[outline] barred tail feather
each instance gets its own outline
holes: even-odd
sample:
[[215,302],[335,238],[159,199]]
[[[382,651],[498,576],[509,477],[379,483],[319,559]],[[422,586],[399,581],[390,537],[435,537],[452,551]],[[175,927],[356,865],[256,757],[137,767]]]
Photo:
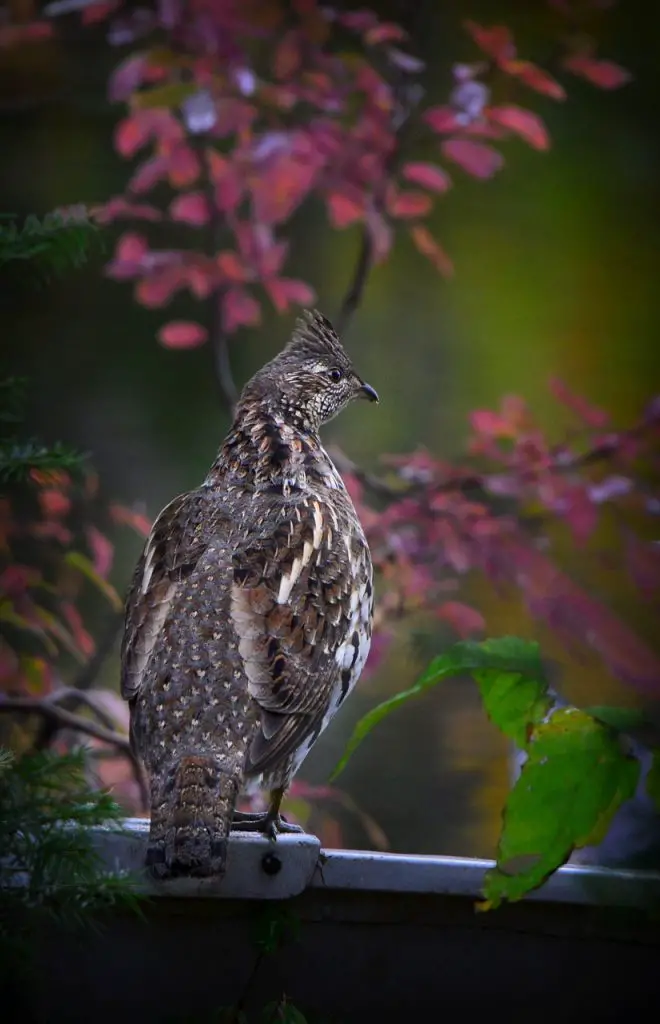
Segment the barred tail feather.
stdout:
[[172,768],[163,783],[152,795],[151,825],[146,863],[156,878],[163,879],[185,876],[198,877],[223,876],[226,866],[228,841],[234,810],[239,793],[240,775],[229,772],[211,757],[189,756],[181,758]]

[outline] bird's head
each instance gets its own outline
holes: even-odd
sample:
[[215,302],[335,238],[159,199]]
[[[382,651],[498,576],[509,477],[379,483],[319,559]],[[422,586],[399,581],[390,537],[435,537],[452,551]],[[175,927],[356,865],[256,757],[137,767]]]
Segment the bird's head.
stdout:
[[315,431],[339,413],[352,399],[365,398],[378,403],[377,392],[356,374],[351,362],[330,322],[317,311],[305,311],[297,323],[291,338],[283,351],[261,369],[245,387],[241,402],[257,399],[267,402],[274,414],[282,416],[283,420],[308,431]]

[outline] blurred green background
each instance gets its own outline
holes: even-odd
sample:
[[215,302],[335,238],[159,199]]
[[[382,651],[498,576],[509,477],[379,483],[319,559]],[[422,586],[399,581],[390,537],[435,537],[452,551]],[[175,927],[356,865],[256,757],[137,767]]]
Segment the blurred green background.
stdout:
[[[660,197],[660,136],[657,130],[660,53],[657,8],[650,14],[638,3],[625,3],[602,19],[602,52],[634,72],[633,84],[609,94],[566,75],[569,99],[559,104],[530,92],[518,97],[546,118],[553,140],[552,151],[542,155],[515,141],[506,145],[506,169],[491,182],[480,183],[452,170],[455,186],[438,204],[431,227],[455,260],[456,279],[444,282],[402,235],[388,264],[376,268],[346,340],[358,366],[382,397],[380,407],[356,406],[328,427],[325,436],[366,467],[374,467],[380,454],[407,451],[419,444],[450,457],[461,450],[470,408],[495,405],[505,392],[524,395],[545,425],[560,436],[565,419],[546,391],[551,373],[611,411],[622,426],[636,415],[660,385],[657,235]],[[134,304],[130,287],[103,278],[103,258],[94,256],[86,268],[45,289],[18,288],[2,295],[2,367],[30,377],[29,428],[48,440],[62,439],[91,453],[106,495],[131,504],[140,500],[151,517],[175,494],[199,484],[229,424],[219,402],[208,348],[176,353],[162,349],[154,337],[160,324],[171,317],[199,317],[201,306],[184,296],[163,311],[147,311]],[[386,720],[356,754],[339,784],[382,825],[395,851],[492,855],[509,775],[508,747],[484,718],[472,687],[456,681]],[[0,54],[1,210],[22,215],[80,202],[98,203],[122,191],[130,168],[113,152],[111,131],[122,110],[105,103],[106,76],[124,52],[107,47],[98,31],[72,42],[44,44]],[[475,54],[459,22],[464,17],[511,24],[523,56],[544,61],[544,4],[452,2],[421,4],[416,16],[417,51],[428,63],[426,82],[432,102],[444,102],[451,87],[450,65]],[[322,211],[311,206],[295,217],[289,274],[306,278],[317,288],[319,307],[331,317],[339,307],[358,249],[358,232],[330,233]],[[562,664],[562,686],[569,697],[594,703],[634,700],[594,661],[570,662],[546,630],[531,623],[516,600],[503,601],[479,581],[467,581],[464,595],[484,611],[490,631],[539,635],[548,654]],[[423,663],[417,642],[403,629],[384,666],[364,683],[306,763],[302,775],[311,782],[324,782],[357,718],[381,698],[412,682]],[[629,586],[592,554],[570,555],[573,576],[610,603],[651,642],[658,628]],[[268,313],[259,329],[241,332],[231,345],[234,374],[240,383],[283,345],[293,320]],[[124,590],[141,542],[128,537],[117,553],[112,582]],[[342,817],[345,844],[356,847],[368,842],[357,821]],[[101,684],[117,686],[117,655],[107,663]],[[407,22],[402,4],[379,4],[377,9]],[[108,232],[105,257],[112,252],[113,231]],[[447,639],[439,632],[430,649]]]

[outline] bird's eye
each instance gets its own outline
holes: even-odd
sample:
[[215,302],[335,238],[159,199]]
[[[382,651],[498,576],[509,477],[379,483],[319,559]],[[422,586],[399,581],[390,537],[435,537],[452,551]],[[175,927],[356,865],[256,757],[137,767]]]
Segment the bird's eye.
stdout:
[[342,379],[343,375],[342,370],[336,367],[328,370],[328,375],[330,379],[333,383],[338,383]]

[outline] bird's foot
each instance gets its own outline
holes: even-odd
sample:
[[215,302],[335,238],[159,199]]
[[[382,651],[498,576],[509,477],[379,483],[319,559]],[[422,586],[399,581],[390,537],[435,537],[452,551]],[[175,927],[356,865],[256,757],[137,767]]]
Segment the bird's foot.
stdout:
[[301,826],[289,822],[280,814],[274,816],[269,812],[245,812],[235,811],[232,822],[232,831],[239,831],[260,832],[275,842],[278,834],[299,834],[305,832]]

